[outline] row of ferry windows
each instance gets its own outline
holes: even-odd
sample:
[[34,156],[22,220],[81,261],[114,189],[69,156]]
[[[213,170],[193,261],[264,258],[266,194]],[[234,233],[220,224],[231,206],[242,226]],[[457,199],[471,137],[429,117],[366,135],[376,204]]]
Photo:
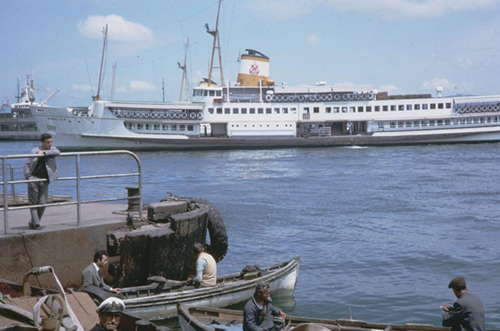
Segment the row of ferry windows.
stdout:
[[282,108],[209,108],[209,113],[212,114],[216,113],[217,114],[274,114],[288,114],[289,112],[294,113],[298,110],[296,107],[286,107]]
[[[418,127],[423,126],[436,126],[455,125],[476,124],[499,123],[499,116],[494,116],[492,117],[483,117],[446,119],[434,120],[412,121],[395,121],[389,122],[390,128]],[[379,128],[384,128],[384,122],[379,122],[378,124]]]
[[127,123],[126,126],[129,129],[144,130],[149,131],[147,130],[160,131],[194,131],[194,126],[192,125],[178,124],[151,124],[145,123],[147,124],[136,123],[138,124]]
[[220,90],[194,90],[193,95],[194,96],[222,96],[222,91]]
[[[387,105],[365,106],[345,106],[325,107],[326,113],[347,113],[347,112],[351,113],[358,112],[358,113],[365,112],[369,112],[376,111],[374,112],[387,111],[398,111],[425,110],[432,109],[430,110],[441,109],[451,109],[452,106],[451,103],[432,103],[430,104],[413,104]],[[320,108],[315,106],[313,109],[313,113],[320,113]],[[309,114],[309,108],[305,106],[304,111]]]

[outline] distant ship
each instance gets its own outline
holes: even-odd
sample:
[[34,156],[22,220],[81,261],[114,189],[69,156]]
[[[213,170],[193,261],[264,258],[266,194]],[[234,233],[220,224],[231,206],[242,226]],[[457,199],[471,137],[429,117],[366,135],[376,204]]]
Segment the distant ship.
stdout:
[[488,142],[500,141],[500,95],[465,97],[442,97],[442,88],[436,88],[436,98],[428,94],[390,96],[387,92],[359,88],[339,89],[321,82],[314,86],[302,87],[276,86],[269,76],[270,58],[257,51],[248,49],[241,57],[237,83],[232,86],[217,86],[207,79],[193,89],[192,101],[167,103],[94,100],[89,108],[60,108],[30,105],[31,115],[39,128],[54,135],[58,147],[67,150],[109,149],[158,150],[308,147],[359,145],[395,145],[441,143]]
[[59,92],[57,89],[53,90],[47,98],[41,102],[36,102],[36,90],[34,86],[34,78],[33,74],[27,75],[25,84],[17,98],[17,103],[10,104],[7,98],[0,109],[0,140],[38,140],[42,132],[38,128],[30,110],[30,106],[45,106],[52,97]]

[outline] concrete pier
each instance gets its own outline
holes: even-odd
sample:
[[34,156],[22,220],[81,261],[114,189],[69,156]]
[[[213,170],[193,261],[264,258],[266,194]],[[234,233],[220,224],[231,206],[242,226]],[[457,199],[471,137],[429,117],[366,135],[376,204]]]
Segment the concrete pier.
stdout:
[[[23,274],[36,266],[53,266],[64,287],[80,288],[81,282],[81,272],[91,262],[96,249],[106,249],[106,236],[108,232],[125,226],[127,214],[125,211],[128,205],[95,203],[96,204],[83,204],[81,208],[82,212],[81,224],[77,227],[76,205],[69,206],[47,207],[41,223],[42,230],[32,230],[27,226],[30,219],[29,210],[23,210],[9,211],[9,228],[8,233],[4,235],[4,215],[0,212],[0,278],[16,283],[22,283]],[[45,284],[43,278],[39,277],[38,283],[32,285],[51,288],[53,284]]]

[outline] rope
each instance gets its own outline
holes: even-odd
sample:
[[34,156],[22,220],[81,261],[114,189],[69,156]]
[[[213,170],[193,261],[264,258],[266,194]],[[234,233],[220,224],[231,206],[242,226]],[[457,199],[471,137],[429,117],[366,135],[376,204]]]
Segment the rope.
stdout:
[[[25,243],[24,240],[25,239],[29,241],[36,246],[43,252],[47,254],[47,255],[55,260],[76,274],[80,274],[80,272],[75,271],[62,261],[60,260],[45,249],[32,240],[28,237],[23,234],[21,234],[23,238],[23,243]],[[27,254],[29,258],[29,254],[27,249],[25,244],[26,255]],[[34,267],[32,262],[30,257],[30,264]]]

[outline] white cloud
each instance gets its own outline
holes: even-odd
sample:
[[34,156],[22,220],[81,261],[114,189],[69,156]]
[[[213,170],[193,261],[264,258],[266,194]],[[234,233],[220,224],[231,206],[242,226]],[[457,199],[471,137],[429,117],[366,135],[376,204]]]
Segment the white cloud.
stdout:
[[145,81],[131,81],[130,80],[129,85],[130,90],[134,92],[139,91],[143,92],[146,91],[155,91],[156,89],[155,85],[152,84]]
[[427,81],[422,84],[422,88],[426,90],[429,90],[434,89],[437,87],[443,87],[446,92],[446,90],[450,91],[454,90],[456,87],[456,85],[445,78],[434,78],[430,81]]
[[275,0],[271,1],[267,0],[260,0],[252,4],[251,10],[258,11],[261,16],[287,19],[308,14],[315,7],[328,7],[340,12],[352,11],[363,13],[374,13],[389,19],[438,17],[443,16],[452,12],[488,9],[497,4],[499,0],[368,0]]
[[316,44],[318,43],[320,39],[318,35],[314,34],[311,34],[307,36],[306,39],[309,44]]
[[399,89],[396,85],[390,84],[384,84],[386,85],[381,85],[381,91],[386,92],[392,93],[393,92],[399,90]]
[[153,32],[149,28],[137,23],[126,21],[123,17],[113,14],[106,16],[89,16],[84,23],[80,22],[78,24],[78,28],[81,34],[87,38],[92,39],[102,39],[103,36],[102,31],[106,24],[108,24],[108,36],[110,40],[114,40],[122,42],[143,42],[152,41],[154,38]]
[[73,91],[74,90],[85,92],[90,92],[92,89],[90,85],[86,84],[73,84],[72,87]]

